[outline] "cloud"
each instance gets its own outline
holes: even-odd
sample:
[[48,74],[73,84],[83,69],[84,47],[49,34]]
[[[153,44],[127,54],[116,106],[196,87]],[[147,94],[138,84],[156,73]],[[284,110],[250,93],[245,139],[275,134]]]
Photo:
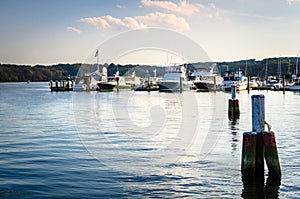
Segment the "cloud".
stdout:
[[124,9],[127,8],[123,5],[117,4],[116,7],[120,9]]
[[145,0],[141,0],[141,4],[146,7],[158,8],[159,9],[187,16],[191,16],[197,13],[207,17],[217,17],[221,14],[220,13],[214,4],[209,4],[211,5],[207,6],[200,4],[191,4],[186,1],[182,1],[178,4],[168,1],[159,1]]
[[81,30],[78,29],[74,27],[69,26],[68,28],[67,26],[67,30],[69,30],[75,32],[79,34],[81,33]]
[[287,0],[287,3],[291,5],[291,4],[295,3],[300,2],[300,0]]
[[153,13],[151,13],[146,15],[131,17],[126,17],[122,19],[116,18],[115,18],[109,15],[99,17],[83,18],[79,20],[95,27],[99,29],[109,29],[113,28],[132,29],[142,29],[150,27],[163,27],[172,29],[178,31],[186,31],[190,29],[189,25],[184,18],[180,17],[175,16],[177,15],[157,12]]

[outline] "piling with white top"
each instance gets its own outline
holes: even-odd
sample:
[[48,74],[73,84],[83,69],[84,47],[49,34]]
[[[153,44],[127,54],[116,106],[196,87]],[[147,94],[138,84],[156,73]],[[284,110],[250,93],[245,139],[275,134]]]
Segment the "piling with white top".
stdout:
[[231,99],[229,99],[228,106],[228,116],[230,121],[233,121],[239,119],[240,114],[239,103],[238,99],[236,99],[236,86],[234,85],[232,85],[231,90]]
[[245,132],[243,135],[242,162],[241,166],[242,177],[243,181],[253,180],[255,175],[255,179],[264,179],[264,160],[265,158],[269,171],[269,175],[277,179],[281,180],[281,173],[279,161],[274,132],[270,132],[270,125],[268,125],[268,131],[264,131],[265,124],[267,124],[265,121],[265,100],[264,95],[254,95],[251,97],[252,101],[252,132]]

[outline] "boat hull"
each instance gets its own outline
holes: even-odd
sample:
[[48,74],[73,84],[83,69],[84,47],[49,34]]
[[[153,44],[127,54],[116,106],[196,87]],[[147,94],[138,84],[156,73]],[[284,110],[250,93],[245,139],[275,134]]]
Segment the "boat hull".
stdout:
[[[174,81],[175,82],[169,81],[167,82],[161,82],[157,83],[158,85],[160,93],[161,92],[179,92],[180,90],[180,82]],[[190,88],[187,84],[183,83],[182,88],[182,90],[189,90]]]
[[291,91],[300,91],[300,85],[296,85],[298,86],[290,86],[287,88]]
[[117,85],[107,82],[101,82],[97,84],[98,86],[97,91],[104,92],[109,92],[113,91],[116,86]]

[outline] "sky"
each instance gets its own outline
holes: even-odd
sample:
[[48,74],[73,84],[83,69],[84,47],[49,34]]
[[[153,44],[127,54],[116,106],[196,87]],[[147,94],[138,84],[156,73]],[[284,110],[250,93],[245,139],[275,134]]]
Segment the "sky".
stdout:
[[[297,56],[300,52],[300,0],[165,0],[42,0],[0,0],[0,63],[34,65],[39,64],[50,65],[60,63],[81,63],[90,61],[97,62],[92,58],[98,48],[99,52],[99,63],[114,62],[122,64],[135,63],[146,64],[168,64],[176,59],[189,60],[189,52],[181,52],[182,44],[174,45],[186,40],[194,42],[206,53],[212,61],[230,61],[248,59],[255,59],[259,60],[270,57],[289,56]],[[170,31],[170,38],[165,34],[161,37],[156,37],[150,49],[143,42],[133,48],[132,44],[141,35],[145,36],[145,41],[152,37],[152,28],[160,29],[165,33]],[[112,57],[112,52],[120,48],[125,52],[119,52]],[[177,49],[163,49],[168,43]],[[132,31],[143,30],[133,37]],[[111,47],[105,49],[103,44]],[[197,53],[199,49],[194,49]],[[182,53],[182,58],[178,55]]]

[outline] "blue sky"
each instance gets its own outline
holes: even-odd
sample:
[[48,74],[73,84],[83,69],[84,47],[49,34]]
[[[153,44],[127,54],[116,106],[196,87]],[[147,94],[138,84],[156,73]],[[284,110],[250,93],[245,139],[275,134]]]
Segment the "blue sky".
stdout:
[[[244,59],[248,58],[261,59],[268,57],[289,56],[297,56],[300,52],[300,0],[191,0],[187,1],[179,0],[112,0],[108,1],[100,0],[1,0],[0,5],[0,63],[34,64],[48,64],[84,62],[97,48],[102,43],[118,35],[134,29],[155,27],[175,31],[186,36],[203,48],[213,61],[227,61]],[[123,58],[119,63],[135,63],[142,62],[143,52],[136,61],[133,55]],[[153,55],[152,63],[165,63],[167,60],[153,60],[163,58]],[[100,62],[111,62],[105,59],[100,52]]]

